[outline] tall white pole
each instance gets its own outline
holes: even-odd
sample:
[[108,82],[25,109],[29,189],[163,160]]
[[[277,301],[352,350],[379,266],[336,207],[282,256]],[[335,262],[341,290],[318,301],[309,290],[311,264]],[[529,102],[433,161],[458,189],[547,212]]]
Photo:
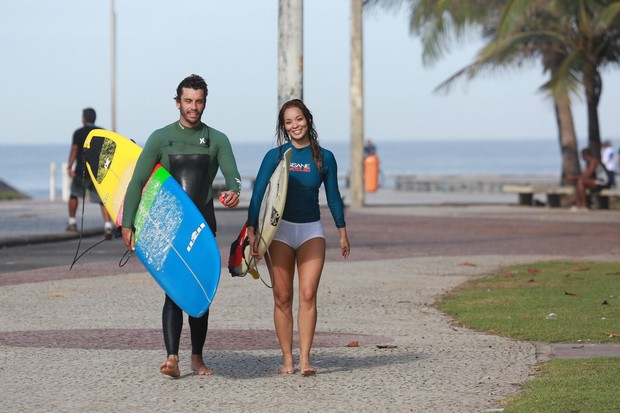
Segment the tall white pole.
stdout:
[[114,0],[110,0],[111,24],[111,130],[116,132],[116,16],[115,11]]
[[278,39],[278,109],[287,101],[294,98],[303,99],[303,0],[279,0],[279,7],[278,26],[279,30]]
[[351,127],[350,150],[350,177],[349,177],[351,204],[352,207],[360,207],[364,206],[365,200],[363,174],[363,151],[364,127],[363,104],[363,24],[362,0],[351,0],[351,76],[350,83]]
[[54,202],[56,199],[56,177],[57,173],[56,168],[56,163],[51,163],[50,166],[50,178],[49,197],[50,201]]

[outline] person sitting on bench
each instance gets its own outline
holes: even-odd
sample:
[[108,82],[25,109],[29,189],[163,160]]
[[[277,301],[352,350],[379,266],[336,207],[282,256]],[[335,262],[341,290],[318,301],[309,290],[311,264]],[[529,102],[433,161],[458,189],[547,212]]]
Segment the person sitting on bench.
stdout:
[[584,148],[581,152],[583,159],[586,163],[585,169],[581,175],[569,175],[569,180],[575,181],[576,199],[576,204],[572,209],[580,210],[587,209],[586,200],[586,189],[588,189],[592,192],[599,192],[603,189],[609,188],[611,184],[611,180],[608,171],[598,158],[594,157],[591,150],[588,148]]

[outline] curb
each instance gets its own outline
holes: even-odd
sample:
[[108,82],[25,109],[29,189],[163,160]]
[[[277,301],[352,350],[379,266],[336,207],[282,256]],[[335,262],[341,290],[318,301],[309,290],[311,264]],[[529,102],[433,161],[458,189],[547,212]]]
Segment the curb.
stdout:
[[555,359],[579,359],[601,357],[620,357],[620,343],[594,343],[590,344],[572,343],[556,343],[532,342],[536,349],[536,359],[540,362],[544,362]]
[[81,232],[62,232],[42,234],[29,234],[14,236],[12,237],[0,238],[0,248],[29,245],[36,244],[79,239],[80,235],[84,238],[103,235],[103,232],[101,228],[87,228]]

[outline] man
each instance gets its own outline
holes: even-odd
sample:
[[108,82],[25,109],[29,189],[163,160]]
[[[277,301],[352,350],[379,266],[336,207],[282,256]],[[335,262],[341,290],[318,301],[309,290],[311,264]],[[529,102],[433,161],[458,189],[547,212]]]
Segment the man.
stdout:
[[615,181],[616,169],[616,163],[615,156],[612,144],[610,140],[606,140],[602,145],[601,150],[601,161],[609,172],[610,180],[610,187],[615,187],[616,185]]
[[[220,193],[220,200],[226,207],[233,208],[238,205],[241,181],[229,140],[225,134],[205,124],[201,120],[205,108],[208,91],[206,82],[199,75],[190,75],[178,85],[175,98],[177,108],[180,114],[179,120],[153,132],[148,139],[139,158],[125,197],[122,230],[123,241],[129,250],[135,250],[133,224],[143,188],[156,164],[161,163],[181,185],[199,209],[215,235],[217,230],[213,204],[213,193],[212,184],[219,167],[225,178],[227,190]],[[163,310],[163,333],[167,354],[167,360],[159,366],[161,373],[173,377],[180,377],[178,350],[183,321],[183,311],[166,295]],[[205,365],[202,354],[207,332],[209,311],[200,318],[189,317],[192,346],[191,369],[201,375],[213,375],[213,371]]]
[[103,204],[95,189],[91,179],[84,167],[83,152],[83,145],[90,131],[99,128],[94,125],[96,118],[96,111],[90,107],[83,110],[82,120],[83,126],[74,132],[67,167],[68,174],[72,180],[70,190],[70,197],[68,205],[69,215],[68,225],[66,231],[77,232],[76,215],[79,198],[85,198],[87,189],[91,202],[100,204],[101,208],[102,216],[104,220],[104,235],[106,239],[112,239],[112,224],[110,216]]
[[576,198],[576,205],[571,209],[576,210],[587,210],[586,197],[586,190],[588,189],[594,192],[610,187],[610,182],[609,173],[605,167],[597,158],[592,155],[592,151],[588,148],[584,148],[582,151],[582,158],[586,163],[585,168],[582,174],[577,176],[573,175],[569,176],[569,179],[575,181]]

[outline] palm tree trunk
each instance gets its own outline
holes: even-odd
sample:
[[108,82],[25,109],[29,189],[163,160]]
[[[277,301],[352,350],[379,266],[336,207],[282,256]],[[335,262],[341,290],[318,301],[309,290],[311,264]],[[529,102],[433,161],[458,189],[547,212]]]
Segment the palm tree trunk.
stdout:
[[588,143],[593,155],[600,160],[600,150],[601,144],[598,111],[598,106],[602,90],[602,81],[599,73],[593,65],[586,64],[584,71],[584,77],[583,81],[585,88],[587,105],[588,123]]
[[578,146],[574,126],[571,108],[570,99],[566,93],[559,96],[554,96],[554,104],[558,129],[562,160],[561,181],[561,185],[569,185],[573,183],[567,179],[569,175],[580,175],[580,168]]

